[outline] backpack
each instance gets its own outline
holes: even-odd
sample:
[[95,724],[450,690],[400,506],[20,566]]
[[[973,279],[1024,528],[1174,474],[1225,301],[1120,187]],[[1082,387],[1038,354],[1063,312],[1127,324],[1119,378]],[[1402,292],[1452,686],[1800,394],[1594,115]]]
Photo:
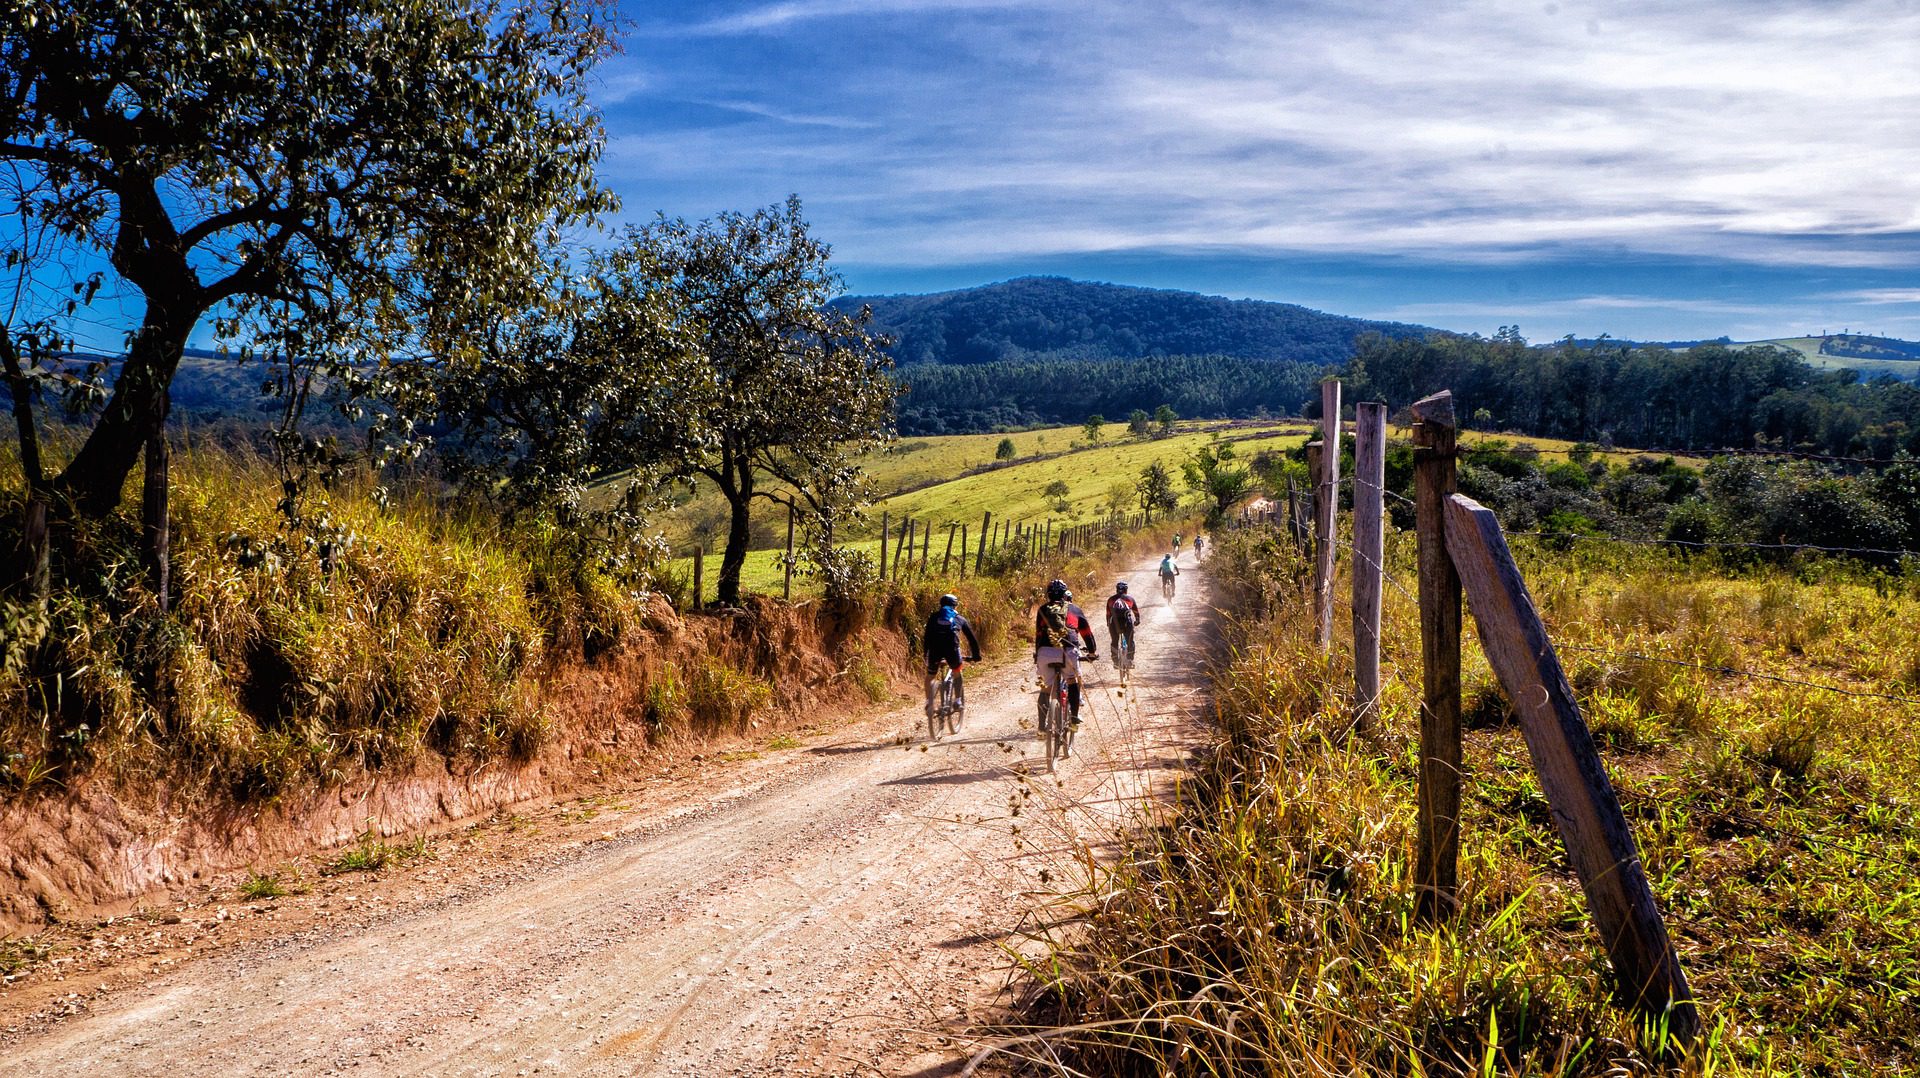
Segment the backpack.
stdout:
[[1066,648],[1072,639],[1071,616],[1066,603],[1062,602],[1050,603],[1041,607],[1039,614],[1048,646]]

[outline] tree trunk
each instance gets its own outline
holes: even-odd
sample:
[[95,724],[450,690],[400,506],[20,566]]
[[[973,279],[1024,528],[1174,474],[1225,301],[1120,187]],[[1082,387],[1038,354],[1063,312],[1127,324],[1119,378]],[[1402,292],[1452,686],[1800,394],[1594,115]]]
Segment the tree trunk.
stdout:
[[[168,391],[197,312],[188,310],[188,302],[163,303],[150,298],[148,315],[140,331],[135,336],[107,406],[82,447],[55,482],[55,488],[69,497],[79,515],[93,519],[104,517],[119,507],[127,478],[158,423],[164,423]],[[171,317],[169,310],[184,310],[183,317]]]
[[729,504],[730,514],[727,541],[717,582],[716,603],[720,606],[738,606],[740,598],[739,584],[750,539],[750,510],[753,494],[754,477],[751,462],[729,462],[723,471],[728,480],[720,486]]
[[4,361],[5,375],[12,400],[18,435],[20,459],[27,492],[31,495],[37,493],[44,483],[37,429],[33,414],[31,391],[25,368],[9,329],[0,328],[0,360]]
[[142,507],[144,547],[143,553],[150,580],[161,614],[170,610],[170,564],[169,475],[170,451],[166,436],[166,421],[168,394],[163,391],[158,412],[154,418],[145,446],[145,472]]

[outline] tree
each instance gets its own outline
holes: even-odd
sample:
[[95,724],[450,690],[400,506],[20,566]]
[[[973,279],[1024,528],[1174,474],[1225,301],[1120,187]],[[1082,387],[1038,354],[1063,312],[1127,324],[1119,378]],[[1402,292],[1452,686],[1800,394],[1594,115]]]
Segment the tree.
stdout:
[[996,447],[995,460],[1013,460],[1017,453],[1015,444],[1011,438],[1003,437]]
[[1051,501],[1058,512],[1065,513],[1071,508],[1068,501],[1069,489],[1068,485],[1064,480],[1056,479],[1046,485],[1042,494]]
[[15,0],[0,15],[1,158],[32,174],[37,197],[22,208],[88,252],[69,264],[75,276],[107,271],[145,301],[109,399],[80,449],[51,485],[83,516],[100,518],[119,506],[126,477],[144,448],[149,462],[148,526],[165,538],[165,427],[171,383],[190,333],[210,314],[217,337],[299,355],[327,355],[344,366],[428,333],[428,304],[444,329],[460,322],[445,312],[503,300],[525,278],[549,229],[612,206],[592,174],[604,134],[586,99],[589,72],[608,50],[611,10],[591,0],[339,0],[326,4],[217,0]]
[[1148,413],[1141,409],[1136,408],[1131,411],[1128,418],[1128,433],[1137,436],[1142,436],[1151,432],[1151,418]]
[[480,362],[414,369],[433,381],[424,395],[436,403],[442,428],[440,462],[452,481],[502,505],[509,515],[549,517],[582,554],[601,539],[602,555],[625,556],[662,479],[704,447],[703,433],[675,413],[683,398],[662,388],[696,384],[699,374],[696,331],[660,280],[650,251],[630,245],[590,258],[583,273],[558,279],[524,310],[490,312],[479,341]]
[[1212,516],[1217,520],[1224,517],[1233,504],[1246,494],[1251,485],[1252,475],[1248,468],[1233,463],[1237,455],[1230,443],[1217,441],[1197,449],[1182,466],[1186,481],[1190,489],[1212,502]]
[[1162,404],[1154,411],[1153,420],[1159,426],[1161,434],[1171,434],[1179,417],[1172,407],[1167,404]]
[[1106,422],[1105,416],[1096,413],[1089,416],[1082,426],[1089,444],[1096,444],[1100,441],[1103,428]]
[[1156,461],[1140,472],[1140,480],[1137,490],[1143,512],[1147,520],[1151,521],[1155,509],[1171,510],[1177,507],[1178,498],[1174,491],[1171,476],[1163,465]]
[[711,480],[728,503],[730,520],[716,593],[722,605],[739,602],[739,579],[750,540],[750,508],[755,497],[791,505],[817,516],[831,511],[825,480],[838,484],[859,454],[892,436],[895,386],[881,338],[869,332],[869,312],[849,314],[826,304],[845,289],[828,265],[830,249],[810,235],[797,196],[749,214],[729,212],[697,225],[665,217],[629,234],[630,245],[653,253],[651,271],[630,283],[636,290],[663,289],[696,330],[692,370],[686,380],[656,388],[671,401],[665,411],[672,431],[635,431],[636,436],[665,437],[674,444],[699,448],[673,470]]

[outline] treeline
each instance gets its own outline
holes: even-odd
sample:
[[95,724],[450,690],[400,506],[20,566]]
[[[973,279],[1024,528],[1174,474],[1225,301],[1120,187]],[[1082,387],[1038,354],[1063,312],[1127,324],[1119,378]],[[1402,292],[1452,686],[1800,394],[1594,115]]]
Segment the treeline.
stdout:
[[975,364],[1034,358],[1097,359],[1211,355],[1332,365],[1348,359],[1358,336],[1372,331],[1391,337],[1419,338],[1435,331],[1423,327],[1338,316],[1291,304],[1208,296],[1189,292],[1074,281],[1057,277],[1027,277],[970,289],[929,295],[851,297],[838,302],[851,309],[863,304],[873,308],[875,328],[893,338],[892,355],[904,364]]
[[1854,371],[1818,371],[1795,352],[1771,346],[1730,347],[1712,343],[1677,352],[1660,347],[1565,343],[1546,349],[1529,348],[1515,333],[1493,338],[1435,336],[1416,341],[1371,335],[1362,339],[1344,374],[1354,398],[1405,403],[1440,389],[1452,389],[1464,426],[1610,444],[1679,449],[1749,448],[1766,445],[1844,455],[1891,456],[1895,451],[1920,451],[1920,387],[1883,376],[1864,383]]
[[900,433],[915,436],[1084,421],[1090,413],[1115,417],[1168,404],[1181,415],[1217,418],[1296,414],[1305,407],[1324,368],[1305,364],[1250,360],[1219,356],[1180,356],[1147,360],[1023,360],[964,365],[918,364],[895,373],[907,391],[897,402]]

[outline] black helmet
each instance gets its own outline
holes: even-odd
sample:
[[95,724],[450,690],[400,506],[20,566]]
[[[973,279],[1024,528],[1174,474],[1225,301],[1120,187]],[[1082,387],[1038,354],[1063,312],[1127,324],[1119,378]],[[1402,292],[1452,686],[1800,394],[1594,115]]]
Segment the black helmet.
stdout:
[[1116,594],[1123,594],[1127,593],[1129,587],[1128,582],[1123,580],[1116,583]]
[[1057,602],[1066,600],[1070,593],[1067,584],[1062,579],[1054,579],[1048,583],[1046,590],[1049,601]]
[[949,593],[941,596],[939,602],[941,607],[957,608],[959,601],[956,595]]

